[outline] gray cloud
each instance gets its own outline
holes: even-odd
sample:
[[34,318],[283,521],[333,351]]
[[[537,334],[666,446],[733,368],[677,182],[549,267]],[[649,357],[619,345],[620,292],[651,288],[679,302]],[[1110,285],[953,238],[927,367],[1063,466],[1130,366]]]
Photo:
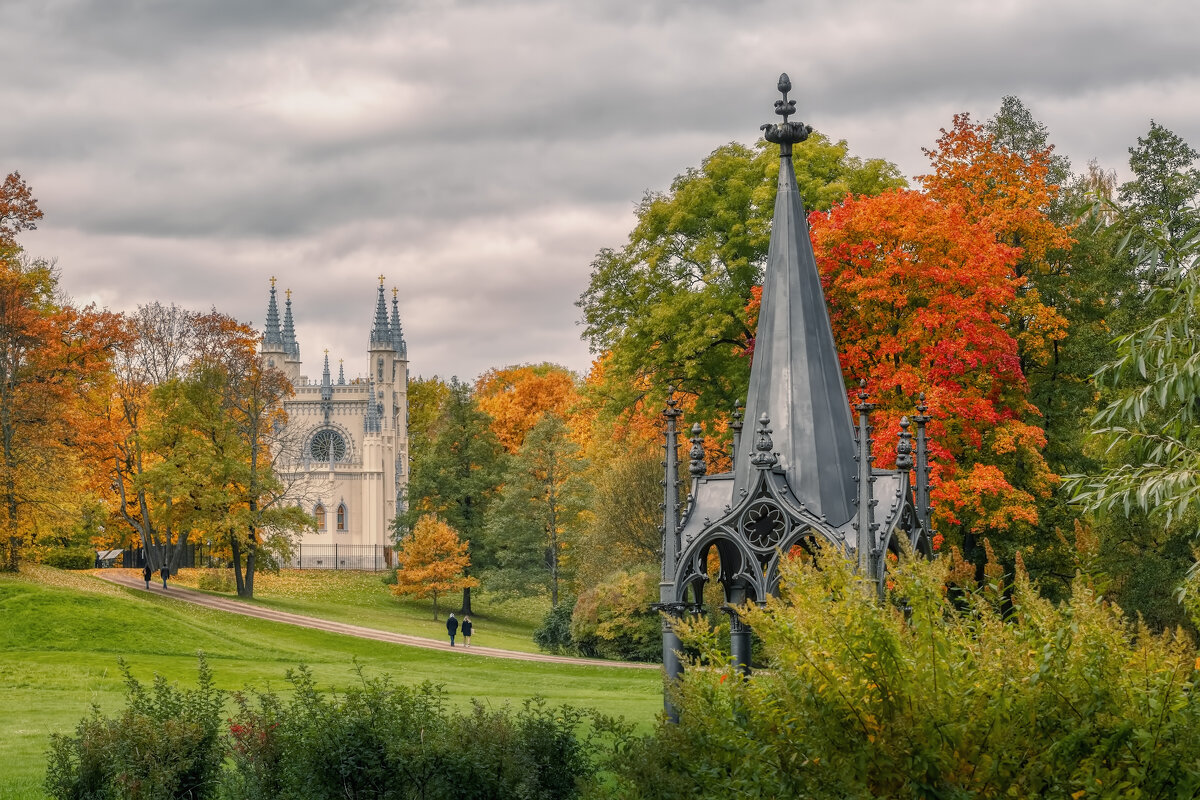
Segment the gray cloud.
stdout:
[[591,4],[536,0],[509,3],[375,0],[181,3],[158,0],[0,2],[9,45],[0,101],[9,112],[0,131],[1,170],[21,169],[41,201],[47,219],[24,240],[30,252],[58,258],[64,287],[77,298],[123,310],[156,298],[261,322],[270,274],[292,288],[305,363],[315,373],[325,346],[355,374],[363,360],[379,273],[398,285],[414,372],[472,377],[491,366],[547,359],[585,370],[590,357],[579,338],[573,302],[586,285],[590,260],[600,247],[620,245],[631,226],[633,204],[728,140],[752,141],[771,114],[776,74],[790,72],[802,119],[865,157],[886,157],[914,176],[926,167],[921,153],[960,110],[984,120],[1007,94],[1020,95],[1079,169],[1090,157],[1118,170],[1152,117],[1200,145],[1200,67],[1193,54],[1200,9],[1190,3],[1036,2],[842,2],[613,0]]

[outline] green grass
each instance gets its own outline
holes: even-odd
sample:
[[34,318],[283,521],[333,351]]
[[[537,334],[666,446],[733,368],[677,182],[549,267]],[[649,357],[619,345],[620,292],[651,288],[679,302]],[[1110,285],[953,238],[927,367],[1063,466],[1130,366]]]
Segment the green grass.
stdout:
[[[446,639],[445,619],[448,611],[458,609],[461,603],[461,591],[439,598],[439,620],[434,620],[431,600],[400,599],[392,595],[389,587],[382,584],[383,573],[324,570],[287,570],[278,574],[264,573],[256,576],[254,604],[273,609],[442,641]],[[550,607],[547,598],[513,599],[492,596],[474,589],[472,600],[473,644],[525,652],[539,652],[531,636]],[[195,588],[201,571],[184,569],[177,577],[178,584]]]
[[[108,712],[121,707],[123,696],[117,658],[124,658],[138,679],[149,681],[155,672],[187,686],[195,682],[197,650],[205,651],[220,687],[233,690],[249,685],[285,688],[285,670],[306,662],[323,686],[343,687],[355,681],[354,660],[363,665],[368,675],[391,674],[396,680],[413,683],[428,680],[443,685],[453,701],[465,703],[474,697],[494,705],[515,704],[536,693],[553,702],[595,707],[647,726],[661,707],[660,679],[657,671],[519,662],[393,645],[264,621],[197,607],[165,596],[124,589],[90,576],[34,566],[19,575],[0,575],[0,726],[0,800],[39,798],[49,734],[71,731],[93,703]],[[373,618],[346,605],[347,621],[374,626]],[[303,613],[305,603],[318,604],[318,597],[280,600],[299,607],[275,606]],[[499,627],[513,637],[528,621],[516,620]]]

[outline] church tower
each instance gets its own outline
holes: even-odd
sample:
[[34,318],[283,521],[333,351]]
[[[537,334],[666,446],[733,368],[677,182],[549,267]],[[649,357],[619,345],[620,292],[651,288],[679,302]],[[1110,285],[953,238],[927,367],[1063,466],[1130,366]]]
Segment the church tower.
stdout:
[[281,461],[295,488],[295,500],[317,520],[317,531],[303,533],[299,541],[303,568],[334,566],[334,560],[310,555],[328,548],[341,568],[354,568],[344,559],[357,548],[378,551],[392,545],[391,524],[402,505],[407,478],[407,349],[400,326],[398,292],[394,289],[390,320],[381,275],[368,339],[366,373],[347,379],[344,361],[340,358],[336,382],[332,373],[329,353],[326,349],[319,380],[300,375],[300,351],[296,336],[290,290],[281,326],[274,278],[272,282],[261,352],[268,365],[283,371],[292,382],[295,394],[283,403],[288,423],[281,438],[292,450]]

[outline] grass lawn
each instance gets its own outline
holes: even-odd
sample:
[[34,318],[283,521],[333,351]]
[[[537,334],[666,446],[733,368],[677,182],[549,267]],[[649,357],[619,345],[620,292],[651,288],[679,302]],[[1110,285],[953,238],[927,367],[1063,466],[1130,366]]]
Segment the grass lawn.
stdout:
[[[440,640],[446,640],[445,618],[449,611],[458,609],[461,604],[461,591],[440,597],[438,620],[434,621],[432,600],[399,599],[381,581],[385,573],[325,570],[285,570],[277,574],[261,573],[256,576],[254,604],[274,609],[399,633]],[[549,609],[547,598],[494,598],[476,589],[472,593],[473,644],[525,652],[539,652],[531,636]],[[178,584],[195,589],[202,570],[182,569],[175,579]]]
[[[117,658],[124,658],[139,679],[148,682],[156,672],[187,686],[195,683],[196,651],[204,650],[221,688],[236,689],[248,686],[285,688],[285,670],[302,662],[310,666],[322,686],[341,687],[356,681],[354,659],[371,675],[387,673],[403,683],[429,680],[443,685],[454,701],[465,703],[474,697],[492,704],[516,704],[537,693],[553,702],[592,706],[648,726],[661,707],[660,678],[656,671],[518,662],[393,645],[264,621],[193,606],[166,596],[127,590],[86,574],[64,572],[42,567],[27,567],[20,575],[0,574],[0,708],[0,800],[40,798],[48,738],[51,732],[71,732],[93,703],[110,712],[122,706],[123,694]],[[386,594],[377,610],[359,612],[349,599],[343,607],[347,617],[329,617],[374,626],[372,614],[386,615]],[[298,599],[281,598],[279,608],[306,614],[319,598],[306,595]],[[495,624],[515,639],[526,619]],[[348,597],[365,596],[368,576],[359,573],[364,589],[346,589]],[[481,644],[507,646],[481,637]],[[415,631],[394,625],[391,630]]]

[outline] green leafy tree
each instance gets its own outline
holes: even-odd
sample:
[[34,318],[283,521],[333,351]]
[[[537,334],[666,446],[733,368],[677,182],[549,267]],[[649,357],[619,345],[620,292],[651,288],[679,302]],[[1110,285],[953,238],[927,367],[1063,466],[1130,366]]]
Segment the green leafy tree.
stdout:
[[[1136,146],[1129,148],[1131,169],[1134,179],[1120,186],[1119,198],[1128,216],[1129,227],[1136,233],[1138,229],[1159,231],[1170,247],[1176,247],[1200,222],[1200,212],[1195,203],[1200,191],[1200,169],[1194,165],[1200,154],[1179,135],[1151,120],[1150,129],[1145,137],[1139,137]],[[1155,283],[1160,272],[1146,274]],[[1155,269],[1155,264],[1142,264],[1148,269]]]
[[580,589],[598,584],[616,571],[661,563],[662,536],[659,527],[662,523],[663,475],[661,447],[630,441],[620,452],[608,455],[603,461],[589,465],[588,478],[591,485],[589,510],[574,557],[575,579]]
[[520,594],[549,593],[552,607],[557,607],[570,562],[568,554],[577,544],[587,505],[587,487],[581,476],[586,465],[579,456],[580,448],[570,438],[570,432],[563,418],[546,412],[528,433],[515,456],[508,460],[500,496],[489,513],[487,536],[493,544],[497,566],[487,577],[488,588]]
[[[433,425],[428,445],[410,453],[411,463],[407,509],[397,517],[394,527],[399,538],[408,533],[423,515],[433,513],[446,520],[468,544],[471,563],[474,569],[483,569],[495,563],[485,532],[487,510],[498,493],[503,469],[502,449],[490,427],[490,419],[476,407],[470,385],[452,378],[436,421]],[[463,602],[460,613],[472,614],[470,586],[463,589]]]
[[[760,284],[769,241],[779,163],[778,150],[761,142],[753,148],[734,143],[717,148],[701,165],[677,177],[667,193],[648,192],[636,210],[637,222],[624,248],[603,250],[594,258],[589,285],[579,300],[585,335],[594,353],[607,355],[603,386],[590,388],[612,409],[631,409],[652,390],[660,393],[671,383],[681,392],[697,396],[696,411],[705,420],[727,415],[736,398],[744,397],[750,368],[743,354],[753,335],[745,312],[752,288]],[[794,161],[800,191],[810,209],[824,210],[848,194],[874,194],[906,183],[895,166],[880,159],[863,160],[850,155],[846,141],[833,142],[818,132],[795,148]]]

